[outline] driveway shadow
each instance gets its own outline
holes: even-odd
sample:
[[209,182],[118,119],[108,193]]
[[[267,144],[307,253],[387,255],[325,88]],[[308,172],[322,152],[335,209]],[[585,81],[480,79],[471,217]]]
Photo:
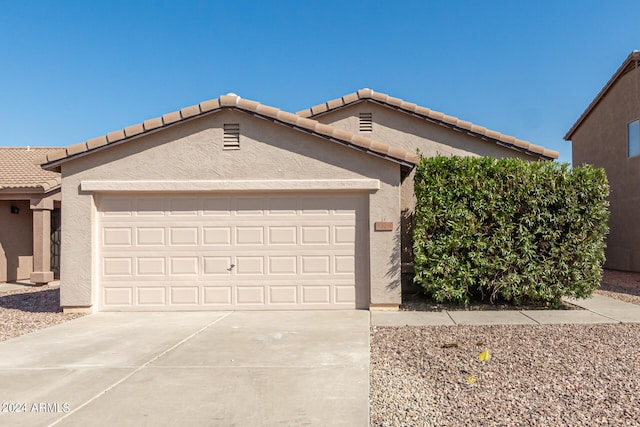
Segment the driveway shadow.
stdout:
[[11,309],[34,313],[38,312],[53,313],[57,313],[62,311],[60,307],[60,288],[56,289],[49,289],[33,292],[17,293],[6,295],[0,295],[0,312],[4,309]]

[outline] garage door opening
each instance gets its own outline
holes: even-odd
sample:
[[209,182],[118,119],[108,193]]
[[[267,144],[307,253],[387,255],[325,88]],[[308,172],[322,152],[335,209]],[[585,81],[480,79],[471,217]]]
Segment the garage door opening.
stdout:
[[99,310],[104,311],[347,309],[368,308],[368,197],[361,193],[271,193],[267,195],[259,193],[228,194],[102,194],[95,196],[98,212],[98,226]]

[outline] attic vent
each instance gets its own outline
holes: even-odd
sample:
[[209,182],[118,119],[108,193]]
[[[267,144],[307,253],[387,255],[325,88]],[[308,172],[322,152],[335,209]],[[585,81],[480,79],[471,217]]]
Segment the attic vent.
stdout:
[[360,113],[359,116],[359,131],[362,132],[371,132],[373,131],[372,120],[372,113],[368,112],[370,113]]
[[223,149],[227,150],[240,149],[240,137],[239,139],[240,133],[239,124],[224,124],[224,128]]

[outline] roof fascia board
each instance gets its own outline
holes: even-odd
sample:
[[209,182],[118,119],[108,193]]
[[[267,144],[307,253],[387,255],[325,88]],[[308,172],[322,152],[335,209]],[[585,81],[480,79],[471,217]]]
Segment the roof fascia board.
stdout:
[[61,159],[42,164],[41,167],[46,170],[54,170],[64,163],[68,161],[83,157],[107,149],[162,131],[179,125],[197,119],[220,112],[222,108],[209,111],[168,124],[158,128],[154,129],[113,142],[78,153],[70,155]]

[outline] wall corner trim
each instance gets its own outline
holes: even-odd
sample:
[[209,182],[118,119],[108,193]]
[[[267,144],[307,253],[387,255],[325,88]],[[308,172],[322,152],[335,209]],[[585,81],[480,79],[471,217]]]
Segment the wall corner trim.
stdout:
[[93,192],[152,192],[171,191],[198,192],[221,191],[273,191],[344,190],[380,190],[380,181],[376,179],[321,179],[319,180],[191,180],[179,181],[157,180],[113,181],[82,181],[80,187],[82,191]]

